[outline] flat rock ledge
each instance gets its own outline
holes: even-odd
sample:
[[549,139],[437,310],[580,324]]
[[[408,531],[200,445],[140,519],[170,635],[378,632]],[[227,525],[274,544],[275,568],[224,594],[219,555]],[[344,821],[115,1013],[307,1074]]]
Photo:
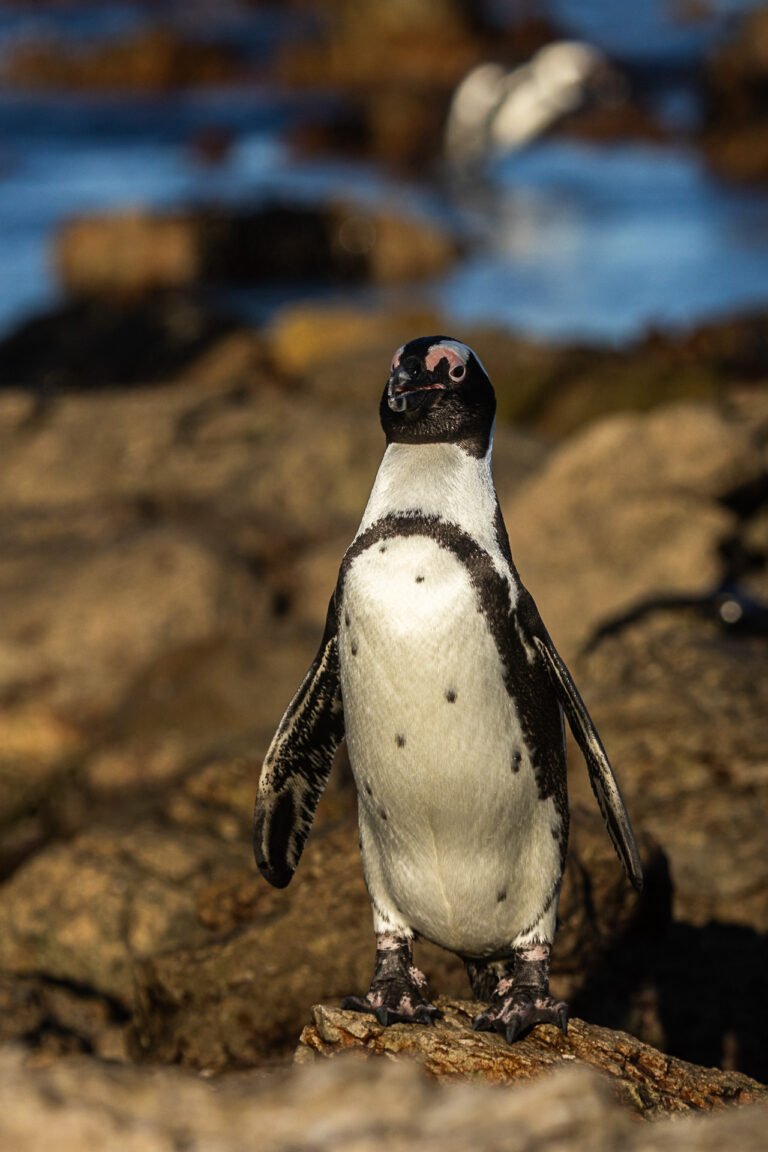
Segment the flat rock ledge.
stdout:
[[303,1029],[295,1058],[298,1063],[308,1063],[319,1057],[334,1057],[351,1050],[362,1054],[412,1058],[437,1080],[466,1080],[508,1084],[537,1079],[558,1068],[585,1066],[601,1073],[623,1107],[648,1120],[675,1113],[711,1111],[733,1104],[768,1103],[768,1088],[740,1073],[703,1067],[669,1056],[627,1034],[571,1019],[567,1038],[554,1026],[544,1025],[510,1046],[499,1035],[472,1031],[471,1020],[484,1006],[474,1002],[437,999],[444,1016],[434,1027],[401,1024],[383,1028],[374,1017],[323,1005],[313,1007],[313,1022]]

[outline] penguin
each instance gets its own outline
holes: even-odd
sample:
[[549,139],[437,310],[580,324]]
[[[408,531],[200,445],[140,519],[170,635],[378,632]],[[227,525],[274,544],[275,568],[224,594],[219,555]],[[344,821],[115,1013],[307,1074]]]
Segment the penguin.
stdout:
[[376,940],[375,968],[368,992],[343,999],[341,1007],[374,1014],[380,1023],[433,1023],[439,1016],[424,975],[413,963],[413,942],[422,937],[462,957],[475,995],[486,1003],[472,1027],[499,1032],[509,1043],[538,1023],[554,1023],[566,1032],[569,1007],[549,994],[549,966],[568,840],[565,716],[583,754],[607,829],[630,882],[640,890],[642,874],[636,842],[615,776],[591,717],[515,566],[492,477],[491,462],[496,402],[493,388],[479,357],[461,341],[440,335],[413,339],[395,352],[379,409],[387,446],[357,533],[343,558],[318,653],[277,729],[264,759],[255,808],[254,851],[260,872],[278,889],[288,885],[297,866],[338,745],[345,738],[357,789],[361,851]]

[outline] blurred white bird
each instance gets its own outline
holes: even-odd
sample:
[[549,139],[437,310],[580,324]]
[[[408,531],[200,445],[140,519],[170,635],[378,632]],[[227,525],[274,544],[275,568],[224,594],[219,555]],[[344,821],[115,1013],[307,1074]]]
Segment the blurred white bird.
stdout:
[[576,41],[558,41],[541,48],[527,63],[509,71],[499,64],[485,63],[473,69],[458,86],[453,96],[446,124],[444,146],[447,159],[456,168],[471,168],[486,159],[524,146],[566,115],[583,107],[595,98],[614,102],[625,95],[622,81],[603,54],[591,45]]

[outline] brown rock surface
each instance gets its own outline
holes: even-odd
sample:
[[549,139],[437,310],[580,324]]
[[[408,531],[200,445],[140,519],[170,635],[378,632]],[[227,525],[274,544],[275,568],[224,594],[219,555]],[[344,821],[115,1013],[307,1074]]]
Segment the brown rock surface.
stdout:
[[705,405],[681,404],[658,409],[647,416],[626,414],[601,420],[570,439],[503,508],[514,556],[554,638],[568,659],[588,640],[600,624],[652,595],[709,593],[722,579],[721,545],[737,530],[737,516],[724,505],[723,498],[735,489],[756,482],[764,472],[763,450],[750,427]]
[[[657,1042],[667,1050],[687,1058],[739,1067],[762,1079],[768,1077],[761,989],[768,957],[768,880],[764,820],[768,799],[766,732],[768,654],[764,637],[725,632],[717,620],[685,609],[675,612],[668,609],[649,613],[604,638],[578,665],[579,681],[618,769],[632,816],[653,832],[669,856],[674,894],[674,924],[669,932],[648,935],[643,956],[635,955],[645,990],[645,1008],[636,1007],[657,1030]],[[623,1016],[606,1005],[597,974],[594,992],[587,991],[582,1011],[603,1022],[617,1023]],[[572,795],[583,796],[587,787],[583,774],[572,773]]]
[[146,821],[126,832],[103,827],[83,834],[70,843],[52,845],[21,866],[0,890],[0,915],[4,924],[0,948],[0,969],[18,975],[37,975],[87,988],[128,1008],[133,1001],[133,965],[150,954],[207,937],[197,914],[198,891],[219,871],[243,860],[245,849],[229,847],[218,838],[187,832],[173,832]]
[[570,1022],[567,1038],[555,1026],[539,1026],[523,1039],[510,1046],[499,1036],[475,1032],[471,1027],[472,1018],[483,1009],[480,1003],[440,1000],[444,1017],[432,1027],[401,1025],[384,1028],[371,1016],[318,1005],[313,1010],[313,1022],[303,1030],[297,1060],[305,1063],[315,1053],[329,1058],[351,1049],[369,1054],[413,1057],[436,1079],[483,1078],[494,1084],[512,1084],[542,1076],[566,1064],[587,1065],[603,1073],[615,1095],[626,1108],[650,1119],[671,1113],[707,1111],[728,1104],[768,1100],[768,1088],[740,1074],[701,1067],[670,1058],[626,1034],[595,1027],[575,1018]]
[[768,1111],[765,1105],[721,1109],[713,1115],[666,1119],[652,1125],[638,1124],[613,1098],[602,1077],[581,1068],[568,1067],[510,1090],[483,1084],[438,1084],[413,1064],[404,1061],[337,1059],[279,1076],[240,1075],[212,1085],[177,1071],[107,1067],[89,1059],[63,1060],[43,1069],[28,1069],[18,1049],[0,1049],[0,1142],[18,1152],[35,1152],[55,1135],[58,1152],[80,1152],[85,1147],[110,1147],[135,1152],[170,1152],[195,1144],[227,1152],[253,1147],[255,1135],[263,1152],[288,1152],[310,1146],[321,1152],[361,1152],[419,1147],[426,1152],[459,1152],[469,1147],[506,1152],[590,1152],[597,1148],[620,1148],[629,1152],[715,1152],[724,1147],[740,1148],[740,1152],[762,1152]]
[[764,639],[725,633],[715,620],[666,611],[651,614],[604,639],[581,663],[582,674],[596,713],[601,717],[601,730],[622,769],[622,779],[633,812],[667,846],[674,878],[676,909],[688,920],[702,925],[712,919],[751,923],[768,932],[768,857],[755,823],[768,801],[768,741],[763,720],[768,710],[768,655]]

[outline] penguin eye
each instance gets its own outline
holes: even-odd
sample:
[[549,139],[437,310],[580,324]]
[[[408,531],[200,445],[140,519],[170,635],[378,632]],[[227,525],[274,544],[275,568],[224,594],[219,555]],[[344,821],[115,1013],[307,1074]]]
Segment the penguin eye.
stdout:
[[459,364],[451,368],[449,374],[451,378],[457,381],[463,379],[466,373],[466,366]]

